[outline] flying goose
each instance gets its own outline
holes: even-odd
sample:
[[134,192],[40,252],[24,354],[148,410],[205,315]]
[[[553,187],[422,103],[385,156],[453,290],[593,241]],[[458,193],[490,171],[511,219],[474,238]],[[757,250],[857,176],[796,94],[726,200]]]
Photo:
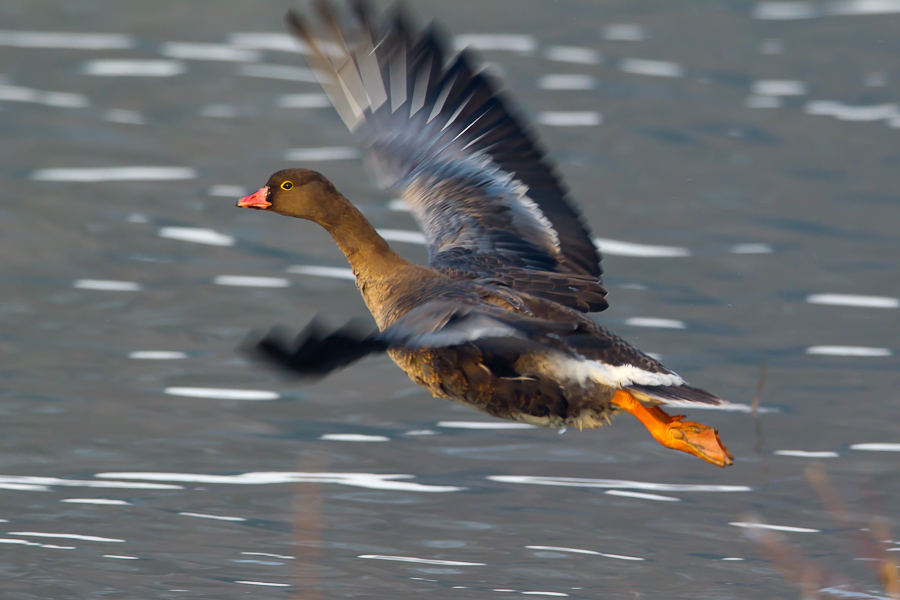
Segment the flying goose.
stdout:
[[396,254],[356,207],[324,176],[308,169],[284,169],[273,174],[263,187],[236,205],[312,221],[327,229],[351,265],[360,292],[377,325],[377,332],[354,321],[334,331],[315,321],[295,337],[277,329],[245,346],[245,350],[303,376],[321,376],[370,354],[386,352],[411,379],[438,397],[453,400],[498,418],[558,429],[600,427],[621,411],[632,413],[663,446],[690,453],[718,466],[731,466],[733,459],[713,428],[664,413],[666,403],[720,405],[726,401],[688,384],[679,375],[595,322],[588,314],[608,307],[601,280],[600,257],[582,215],[524,122],[467,51],[448,57],[444,40],[434,25],[416,33],[400,9],[378,24],[364,2],[352,2],[349,15],[340,15],[328,2],[317,2],[318,24],[314,26],[292,11],[286,18],[290,29],[305,45],[308,61],[343,121],[364,146],[366,163],[382,186],[402,196],[426,236],[429,265],[417,265]]

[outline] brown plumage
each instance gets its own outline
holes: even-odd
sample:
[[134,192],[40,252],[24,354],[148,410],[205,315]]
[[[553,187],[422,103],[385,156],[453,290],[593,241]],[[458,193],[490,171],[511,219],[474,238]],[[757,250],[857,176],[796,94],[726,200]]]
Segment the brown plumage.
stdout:
[[354,4],[358,27],[344,26],[327,3],[318,4],[325,25],[314,30],[292,14],[288,22],[312,51],[309,59],[343,120],[360,137],[379,180],[403,194],[425,234],[429,251],[429,266],[415,265],[396,254],[359,211],[321,174],[301,168],[274,173],[263,188],[238,202],[239,207],[261,209],[318,223],[329,232],[353,268],[357,286],[378,327],[377,333],[354,324],[332,331],[314,323],[292,341],[276,330],[247,348],[301,375],[323,375],[372,353],[385,351],[416,382],[437,396],[459,402],[496,417],[549,427],[595,428],[623,409],[637,416],[663,445],[691,453],[723,467],[732,460],[713,429],[667,415],[655,405],[673,401],[721,405],[724,401],[702,390],[688,386],[681,377],[593,321],[586,313],[606,309],[606,293],[600,282],[600,260],[585,223],[533,139],[489,81],[470,67],[471,58],[463,54],[446,64],[441,44],[433,29],[414,37],[400,14],[378,29],[361,3]]

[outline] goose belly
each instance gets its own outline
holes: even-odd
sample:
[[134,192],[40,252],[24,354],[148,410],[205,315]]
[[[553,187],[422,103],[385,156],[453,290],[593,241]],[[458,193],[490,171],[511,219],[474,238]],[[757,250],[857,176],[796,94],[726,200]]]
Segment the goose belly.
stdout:
[[414,382],[430,391],[434,396],[458,402],[495,417],[516,421],[542,427],[591,429],[607,423],[619,410],[609,402],[615,394],[615,388],[589,379],[580,379],[564,372],[544,358],[521,356],[499,368],[497,357],[486,356],[470,346],[427,350],[390,350],[389,355]]

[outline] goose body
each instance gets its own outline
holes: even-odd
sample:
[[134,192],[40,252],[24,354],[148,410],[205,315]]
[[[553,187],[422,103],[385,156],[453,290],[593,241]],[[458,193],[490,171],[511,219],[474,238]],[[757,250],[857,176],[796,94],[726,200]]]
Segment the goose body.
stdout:
[[362,3],[353,4],[353,23],[345,23],[325,2],[317,4],[321,23],[315,30],[291,12],[287,22],[308,49],[308,59],[343,121],[360,139],[367,152],[366,160],[381,183],[403,195],[426,236],[429,266],[415,265],[396,254],[363,216],[322,174],[304,169],[286,169],[273,174],[263,188],[238,202],[238,207],[259,209],[313,221],[326,228],[349,261],[361,294],[379,329],[376,333],[354,323],[333,331],[315,322],[293,339],[277,329],[252,345],[252,352],[301,375],[322,375],[374,352],[386,352],[416,382],[434,395],[465,404],[490,415],[546,427],[598,428],[621,410],[635,414],[659,442],[724,467],[733,459],[712,428],[667,415],[659,406],[668,403],[723,404],[724,400],[688,384],[678,375],[595,322],[588,314],[608,307],[601,281],[600,258],[583,218],[535,142],[489,79],[474,70],[471,56],[464,52],[446,62],[440,37],[433,28],[414,35],[400,12],[378,27]]

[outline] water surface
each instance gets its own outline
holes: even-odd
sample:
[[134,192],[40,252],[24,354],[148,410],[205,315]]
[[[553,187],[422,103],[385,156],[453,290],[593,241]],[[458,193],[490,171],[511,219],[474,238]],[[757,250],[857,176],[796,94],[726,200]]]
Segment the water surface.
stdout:
[[[897,6],[892,2],[668,3],[509,0],[414,3],[420,20],[437,16],[499,72],[555,159],[600,241],[612,307],[597,318],[689,379],[731,400],[745,410],[690,413],[718,429],[738,463],[725,471],[660,447],[629,417],[602,431],[580,433],[513,427],[427,395],[385,358],[369,359],[316,385],[299,385],[242,360],[233,351],[249,330],[281,323],[297,328],[322,311],[340,322],[366,313],[343,259],[326,234],[310,224],[234,208],[235,199],[261,186],[271,172],[295,163],[325,172],[406,257],[425,259],[412,218],[367,180],[353,143],[280,24],[288,3],[44,2],[10,0],[0,6],[0,137],[2,141],[0,397],[0,537],[2,598],[429,598],[791,598],[799,596],[748,533],[769,531],[832,574],[818,581],[823,597],[878,592],[877,580],[856,535],[880,514],[890,527],[872,548],[883,551],[900,548],[898,441],[900,84]],[[834,521],[802,473],[820,463],[849,506],[849,523]],[[748,412],[766,358],[759,422]]]

